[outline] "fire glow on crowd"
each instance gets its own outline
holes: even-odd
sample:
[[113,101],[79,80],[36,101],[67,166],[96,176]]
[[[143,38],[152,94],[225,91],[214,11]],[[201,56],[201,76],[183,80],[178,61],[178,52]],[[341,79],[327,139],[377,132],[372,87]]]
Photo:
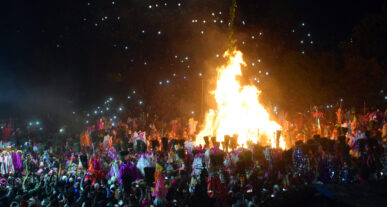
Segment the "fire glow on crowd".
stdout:
[[[257,50],[258,41],[264,37],[263,32],[256,30],[239,39],[234,36],[234,20],[237,7],[236,0],[232,0],[228,16],[218,8],[207,17],[188,12],[196,9],[190,1],[160,1],[156,0],[132,1],[134,5],[141,5],[142,10],[138,14],[135,7],[129,7],[120,0],[105,2],[105,12],[94,2],[82,2],[91,15],[81,14],[83,27],[113,36],[112,41],[103,41],[115,50],[125,51],[124,65],[137,64],[136,68],[148,68],[141,73],[152,76],[154,68],[165,69],[160,63],[183,70],[163,70],[156,79],[149,78],[152,95],[159,95],[155,91],[163,87],[167,88],[182,80],[187,83],[194,76],[203,83],[211,78],[195,61],[205,63],[205,59],[195,60],[195,56],[176,54],[173,48],[152,45],[150,52],[134,58],[143,47],[146,38],[167,42],[168,34],[176,32],[170,23],[180,19],[168,14],[174,12],[179,15],[190,14],[188,24],[192,25],[200,39],[205,39],[214,34],[209,25],[228,28],[228,49],[223,56],[226,63],[217,65],[215,77],[216,85],[209,93],[217,105],[209,108],[202,121],[189,106],[188,115],[171,119],[163,119],[155,112],[146,111],[153,106],[141,87],[132,87],[122,102],[110,95],[103,104],[87,111],[70,110],[74,128],[62,125],[51,132],[43,121],[35,118],[26,122],[25,127],[15,127],[10,123],[0,123],[0,206],[25,207],[173,207],[213,207],[316,206],[371,206],[380,195],[384,199],[387,168],[387,110],[374,109],[358,108],[346,105],[342,98],[335,104],[315,106],[291,116],[286,109],[274,107],[273,114],[261,99],[264,92],[269,94],[271,88],[257,87],[261,80],[265,82],[276,71],[266,70],[271,65],[261,61],[260,53],[249,55],[241,46],[253,53]],[[314,57],[310,47],[316,45],[303,20],[299,25],[302,31],[302,40],[297,39],[297,57]],[[110,34],[122,23],[125,29],[136,31],[138,39],[127,40],[128,35]],[[138,23],[145,8],[150,17],[146,24],[127,29],[127,25]],[[220,41],[220,46],[210,52],[218,60],[222,59],[219,51],[226,47],[226,41]],[[66,50],[69,44],[61,33],[62,43],[54,41],[56,50]],[[156,59],[163,59],[160,48],[170,50],[165,52],[174,61],[170,64]],[[359,189],[353,194],[337,193],[336,187]],[[248,73],[249,85],[242,81],[245,77],[244,69],[251,66],[255,72]],[[118,73],[111,78],[126,85],[122,73]],[[177,105],[167,103],[170,115]],[[243,18],[238,20],[246,28],[247,21]],[[125,14],[129,10],[137,19]],[[164,18],[169,20],[168,24],[160,23]],[[153,26],[151,19],[161,21]],[[120,9],[125,12],[117,14],[113,12]],[[381,185],[384,191],[372,187]],[[287,32],[294,33],[298,30],[292,28]],[[374,77],[382,73],[376,70]],[[88,39],[94,35],[84,35]],[[196,50],[190,45],[188,50]],[[387,98],[381,89],[380,94]],[[367,192],[360,192],[363,187]],[[304,102],[309,101],[306,95]]]

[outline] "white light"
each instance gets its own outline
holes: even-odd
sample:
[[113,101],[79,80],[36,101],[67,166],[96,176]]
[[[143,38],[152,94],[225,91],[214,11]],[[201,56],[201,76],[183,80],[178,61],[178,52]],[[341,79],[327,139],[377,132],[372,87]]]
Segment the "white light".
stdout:
[[36,125],[39,125],[41,123],[38,121],[36,121]]
[[384,90],[380,90],[380,93],[384,93]]
[[152,5],[149,5],[148,8],[151,9],[152,7]]
[[114,116],[113,115],[113,119],[116,119],[118,117]]
[[201,34],[204,34],[204,31],[202,29]]
[[219,58],[219,54],[216,54],[216,58]]
[[305,54],[305,52],[303,51],[301,51],[301,54]]
[[134,89],[132,93],[135,94],[136,94],[136,91]]
[[176,56],[175,54],[175,59],[178,58],[177,54]]
[[166,83],[169,84],[170,82],[170,80],[166,80]]
[[161,31],[160,30],[156,33],[159,35],[161,35]]
[[88,117],[91,115],[88,113],[85,115]]
[[118,110],[121,111],[124,109],[121,107],[120,106]]
[[167,6],[167,3],[164,3],[165,6]]
[[299,42],[302,44],[305,42],[302,40]]
[[155,7],[158,7],[158,4],[155,4]]
[[243,46],[245,43],[245,41],[242,41]]
[[340,98],[340,101],[343,102],[345,100],[342,98]]
[[163,84],[161,80],[159,83],[159,85],[162,85]]
[[253,61],[251,64],[254,68],[255,64]]
[[261,59],[256,60],[260,63],[261,61]]
[[87,5],[90,6],[90,3],[88,1]]
[[181,5],[181,3],[178,3],[179,8]]
[[203,20],[204,25],[206,22],[206,20]]
[[309,33],[306,35],[309,37],[312,35]]
[[90,123],[88,122],[90,121],[86,120],[86,124]]
[[128,46],[125,46],[125,50],[128,50]]
[[187,79],[186,75],[185,77],[184,75],[183,79]]
[[55,46],[58,48],[61,46],[58,44]]
[[220,15],[223,13],[220,11],[219,14]]
[[191,110],[191,114],[194,114],[196,112],[192,111]]
[[73,115],[75,115],[75,112],[72,112]]
[[254,80],[256,81],[257,79],[255,76]]
[[174,78],[176,75],[176,73],[171,74],[173,75]]
[[220,23],[223,23],[223,20],[221,18]]
[[255,39],[255,36],[251,36],[251,39]]
[[145,34],[145,30],[140,31],[143,33],[141,34]]
[[199,75],[200,78],[203,74],[201,72],[197,75]]
[[315,42],[311,41],[310,40],[310,44],[313,44]]
[[108,107],[106,107],[106,111],[109,111],[111,109]]
[[40,131],[44,130],[42,129],[44,128],[39,128]]
[[303,26],[305,26],[305,23],[303,22],[300,24]]
[[211,15],[214,16],[215,16],[215,13],[213,11]]
[[264,33],[261,32],[259,32],[259,36],[260,36]]
[[113,6],[115,3],[113,0],[112,2]]
[[387,100],[387,96],[385,96],[384,99]]
[[61,133],[65,130],[62,128],[58,130],[60,131],[59,132]]
[[269,75],[269,72],[264,73],[267,75]]
[[245,25],[246,24],[244,20],[242,20],[242,24]]
[[103,111],[103,110],[101,110],[100,112],[102,115]]
[[115,124],[116,123],[112,122],[112,126],[115,126]]
[[192,23],[195,23],[195,20],[193,18]]
[[259,74],[260,73],[263,71],[259,70]]
[[129,99],[131,99],[131,96],[126,97]]
[[144,65],[147,65],[147,62],[144,62]]
[[215,23],[218,21],[214,20],[212,21]]
[[109,101],[112,101],[114,99],[111,97],[110,96]]
[[142,99],[141,101],[140,99],[139,104],[142,105],[143,103]]
[[186,55],[185,60],[189,60],[189,57],[187,56]]
[[108,19],[108,17],[106,16],[103,18]]
[[296,32],[294,31],[296,30],[292,29],[292,33]]
[[98,114],[98,110],[97,112],[95,109],[94,114]]
[[88,19],[84,18],[82,19],[85,21]]
[[29,126],[32,126],[32,122],[29,122]]

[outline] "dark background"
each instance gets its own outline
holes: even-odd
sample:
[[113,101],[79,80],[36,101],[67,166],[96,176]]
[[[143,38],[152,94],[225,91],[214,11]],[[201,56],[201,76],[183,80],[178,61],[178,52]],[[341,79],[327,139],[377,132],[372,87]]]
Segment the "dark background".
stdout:
[[[216,66],[222,63],[222,59],[215,58],[215,54],[222,54],[227,48],[228,22],[228,11],[231,1],[201,1],[197,0],[185,1],[116,0],[112,2],[103,0],[29,1],[2,1],[0,27],[0,117],[4,119],[11,117],[26,119],[49,117],[58,121],[71,120],[72,111],[82,114],[91,112],[108,97],[113,96],[117,102],[133,111],[138,109],[137,100],[143,100],[147,110],[158,113],[167,119],[183,115],[192,111],[200,111],[202,79],[205,92],[213,88]],[[262,68],[270,73],[268,77],[263,76],[259,84],[252,81],[253,77],[260,77],[256,70],[245,72],[244,82],[256,84],[263,90],[264,102],[269,106],[277,105],[288,110],[301,111],[315,104],[335,104],[342,97],[347,105],[363,106],[365,100],[368,105],[385,106],[386,76],[386,52],[387,22],[385,1],[379,0],[369,1],[297,0],[239,0],[235,22],[235,32],[236,46],[243,51],[247,62],[258,57],[262,59]],[[211,13],[222,11],[217,20],[221,19],[226,23],[213,25]],[[126,99],[132,90],[137,90],[135,102],[129,104]],[[314,45],[299,44],[301,39],[309,43],[306,33],[311,33]],[[254,43],[249,36],[263,32],[262,37]],[[205,109],[214,102],[210,98],[205,98]],[[186,56],[190,58],[181,65],[178,60]],[[192,19],[199,19],[198,23],[192,24]],[[165,80],[171,80],[170,84],[165,85]],[[208,20],[206,24],[200,23],[204,19]],[[200,30],[205,30],[205,35],[200,34]],[[159,81],[164,81],[164,85],[159,85]],[[200,78],[197,73],[204,73]],[[161,35],[156,34],[160,29]]]

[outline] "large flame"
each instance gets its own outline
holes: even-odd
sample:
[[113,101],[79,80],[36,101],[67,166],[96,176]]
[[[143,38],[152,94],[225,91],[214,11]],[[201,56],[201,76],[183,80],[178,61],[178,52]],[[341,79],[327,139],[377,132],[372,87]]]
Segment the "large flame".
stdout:
[[[227,50],[223,56],[228,59],[228,64],[217,68],[218,75],[217,80],[217,86],[216,90],[212,92],[217,102],[217,110],[210,109],[206,116],[203,128],[196,138],[196,144],[204,144],[203,136],[216,136],[219,142],[223,141],[225,135],[238,135],[238,142],[239,146],[246,146],[249,140],[254,143],[258,142],[264,145],[276,146],[276,139],[275,133],[282,128],[275,122],[270,120],[269,114],[259,102],[258,97],[261,92],[254,85],[241,86],[240,82],[237,77],[242,75],[241,66],[246,64],[243,60],[241,51],[233,51],[231,55]],[[281,136],[279,146],[284,149],[286,144]]]

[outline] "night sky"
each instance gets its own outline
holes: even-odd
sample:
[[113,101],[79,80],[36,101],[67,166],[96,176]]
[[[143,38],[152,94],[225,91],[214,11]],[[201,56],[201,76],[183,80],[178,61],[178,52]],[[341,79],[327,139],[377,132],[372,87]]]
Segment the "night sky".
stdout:
[[[136,89],[139,99],[157,104],[154,100],[155,93],[162,94],[176,93],[177,89],[159,89],[168,85],[179,88],[179,94],[174,94],[179,98],[181,93],[195,95],[194,89],[200,85],[200,78],[213,74],[207,70],[218,63],[216,57],[222,54],[227,47],[227,33],[228,11],[231,1],[219,0],[166,0],[162,1],[150,0],[102,0],[26,1],[14,0],[1,3],[0,59],[0,118],[7,118],[11,116],[40,116],[40,113],[62,113],[91,110],[108,96],[125,97]],[[360,22],[364,16],[380,11],[383,1],[317,0],[239,0],[235,22],[235,37],[238,46],[243,47],[244,41],[252,47],[252,41],[260,38],[259,31],[263,32],[262,39],[267,34],[275,33],[283,41],[289,42],[288,47],[296,51],[301,39],[292,36],[292,29],[300,36],[308,37],[309,48],[298,50],[313,55],[313,51],[335,50],[339,42],[349,40],[354,26]],[[262,61],[272,59],[273,53],[245,48],[248,60],[262,57]],[[274,37],[260,40],[274,43],[278,41]],[[274,73],[269,69],[256,73]]]

